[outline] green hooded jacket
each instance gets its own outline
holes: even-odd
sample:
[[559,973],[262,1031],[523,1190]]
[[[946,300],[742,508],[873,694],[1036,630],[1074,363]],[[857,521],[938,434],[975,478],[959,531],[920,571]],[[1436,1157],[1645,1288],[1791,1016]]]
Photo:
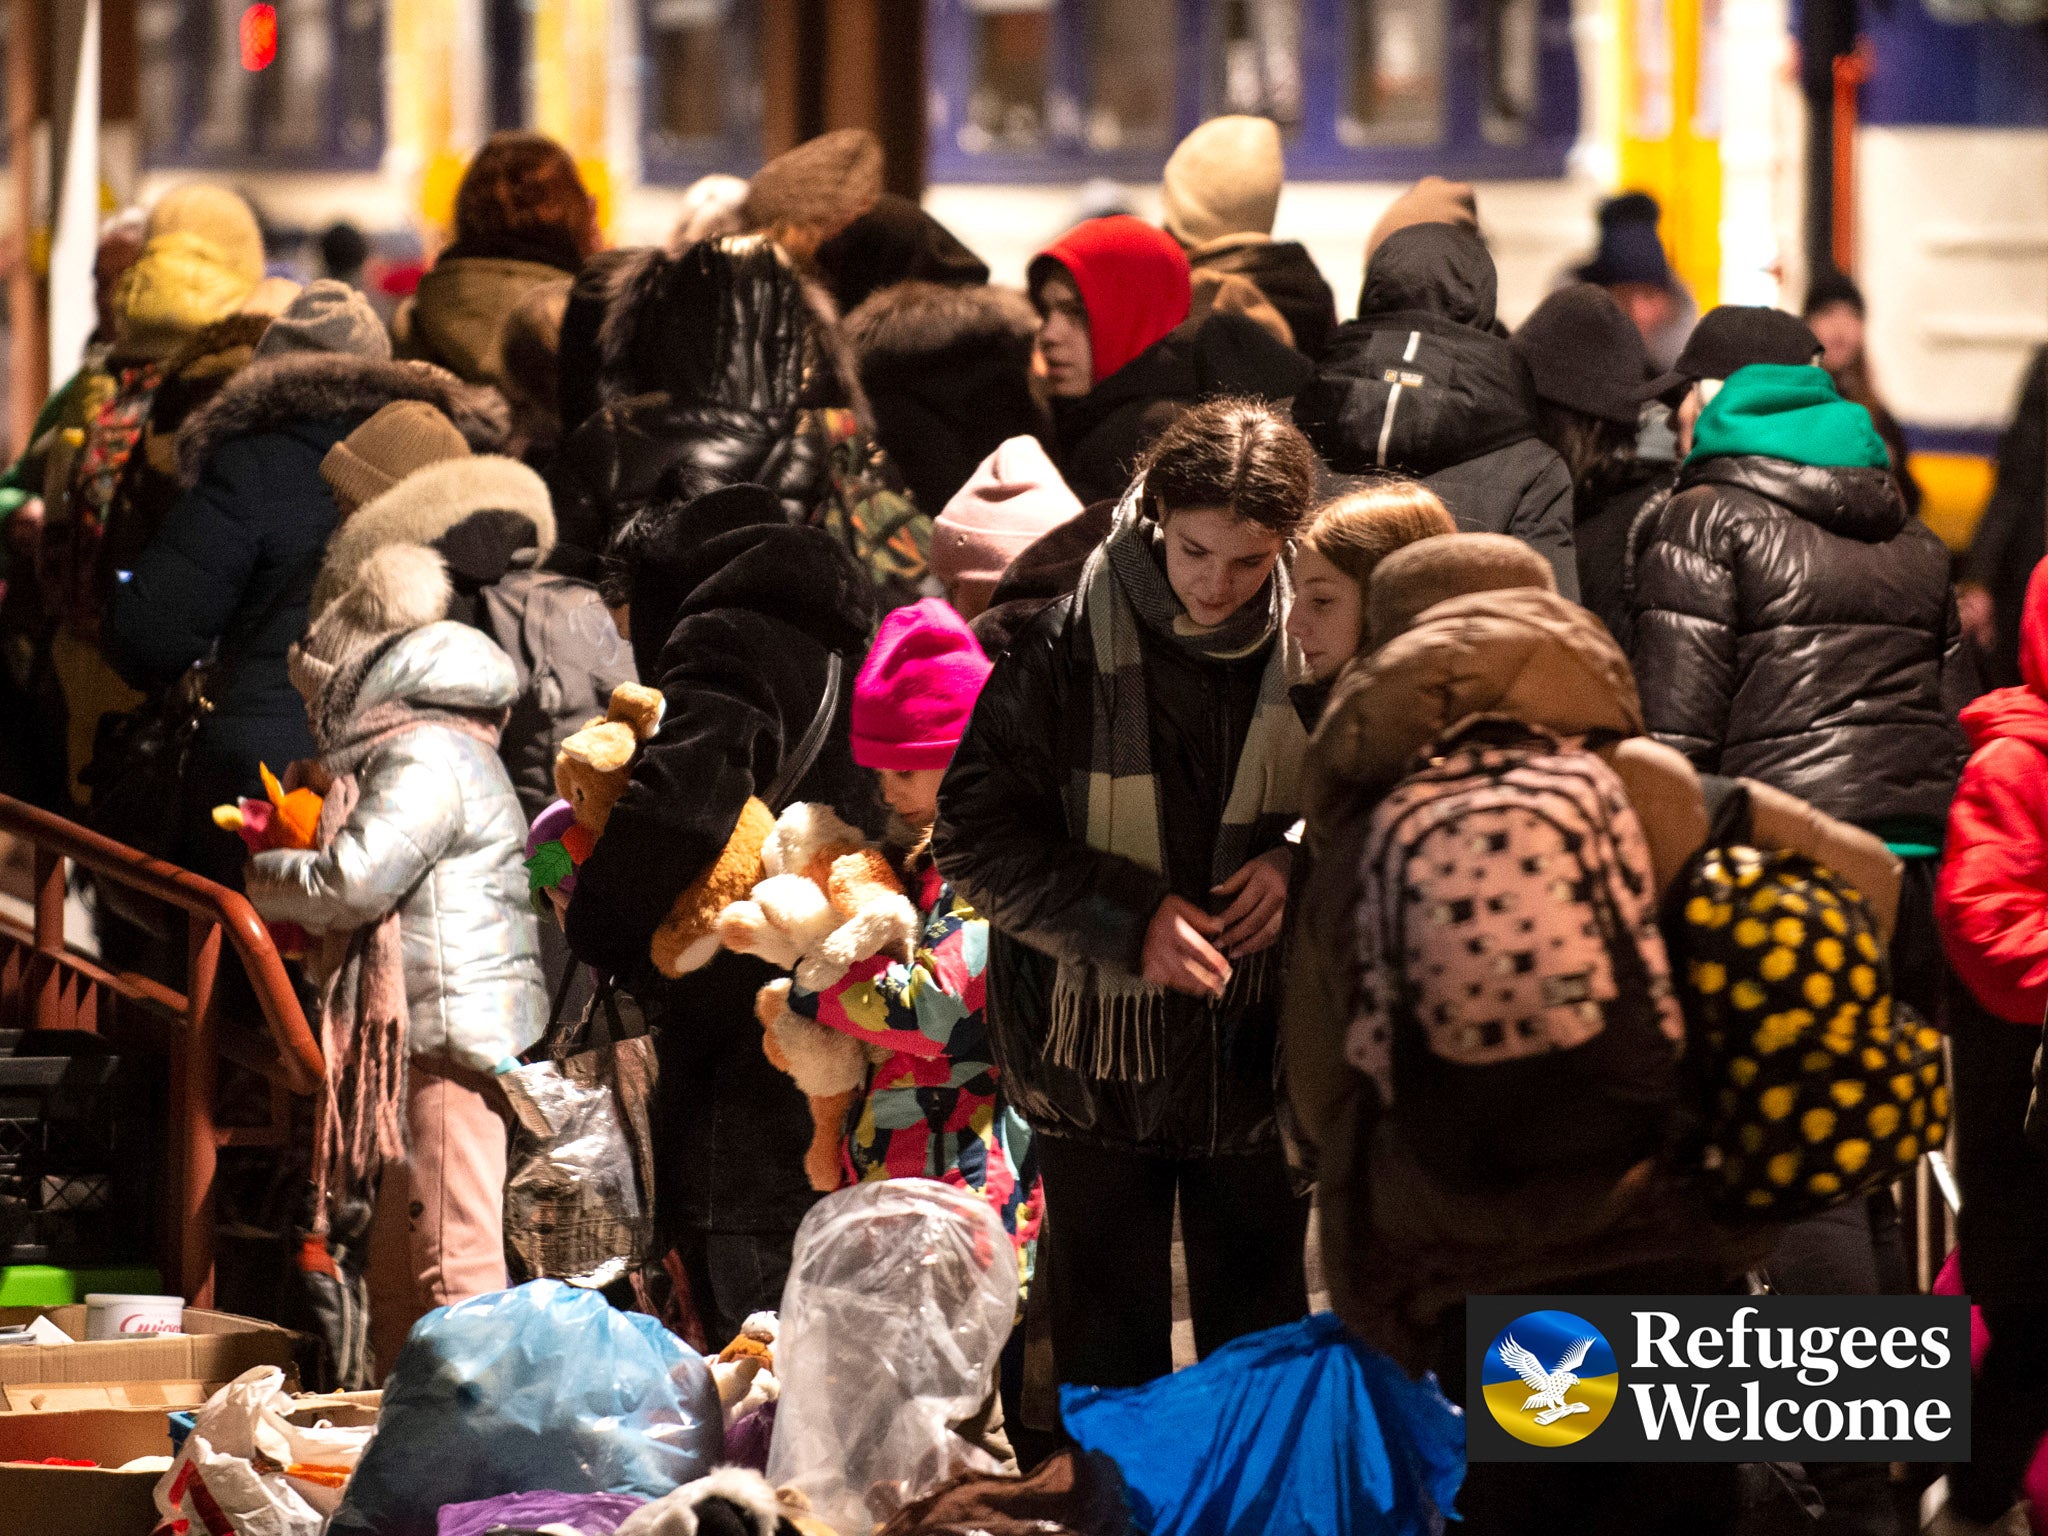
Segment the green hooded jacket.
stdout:
[[1820,467],[1889,466],[1889,452],[1865,408],[1841,397],[1827,371],[1817,366],[1755,364],[1734,371],[1698,417],[1688,463],[1716,456],[1755,455]]

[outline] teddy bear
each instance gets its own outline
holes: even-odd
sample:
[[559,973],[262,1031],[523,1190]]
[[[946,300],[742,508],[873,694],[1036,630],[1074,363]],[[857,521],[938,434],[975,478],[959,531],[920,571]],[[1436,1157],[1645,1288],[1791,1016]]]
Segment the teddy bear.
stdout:
[[[919,920],[887,858],[824,805],[799,803],[785,810],[761,848],[765,876],[746,899],[731,903],[719,915],[716,934],[727,948],[793,971],[796,983],[812,993],[828,990],[857,962],[882,954],[911,959]],[[813,1138],[804,1160],[812,1188],[828,1193],[840,1186],[840,1142],[847,1115],[874,1058],[860,1041],[794,1013],[787,1005],[792,981],[778,978],[756,993],[756,1015],[764,1030],[763,1051],[806,1094],[813,1120]]]
[[[574,887],[575,873],[602,835],[612,809],[627,785],[637,748],[660,728],[665,702],[658,688],[624,682],[614,689],[605,718],[593,721],[563,742],[556,755],[555,778],[559,798],[537,816],[529,835],[527,865],[531,890],[552,900],[559,915]],[[675,978],[707,965],[719,948],[716,920],[726,905],[744,897],[763,876],[762,851],[776,820],[762,801],[750,797],[743,806],[734,830],[718,857],[676,898],[650,943],[650,956],[663,975]]]

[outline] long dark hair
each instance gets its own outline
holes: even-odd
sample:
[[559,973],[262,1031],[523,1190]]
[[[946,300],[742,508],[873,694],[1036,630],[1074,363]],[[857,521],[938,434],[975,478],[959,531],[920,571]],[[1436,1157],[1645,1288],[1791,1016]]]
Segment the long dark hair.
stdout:
[[1592,509],[1592,503],[1630,479],[1635,470],[1636,429],[1547,400],[1537,400],[1537,436],[1561,456],[1571,476],[1575,500],[1582,515]]

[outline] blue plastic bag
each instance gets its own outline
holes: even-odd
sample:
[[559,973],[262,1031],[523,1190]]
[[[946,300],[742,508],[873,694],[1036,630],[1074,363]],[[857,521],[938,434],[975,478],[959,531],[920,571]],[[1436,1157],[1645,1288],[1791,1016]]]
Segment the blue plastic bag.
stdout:
[[722,1457],[722,1417],[714,1381],[704,1359],[648,1316],[614,1310],[599,1294],[548,1279],[430,1311],[414,1326],[386,1385],[376,1435],[365,1452],[328,1531],[386,1536],[435,1536],[437,1511],[444,1505],[533,1490],[623,1493],[655,1498],[712,1471]]
[[1190,1369],[1132,1389],[1061,1388],[1066,1430],[1085,1448],[1111,1455],[1125,1474],[1137,1523],[1154,1536],[1250,1536],[1270,1531],[1316,1532],[1318,1536],[1426,1536],[1438,1534],[1465,1474],[1464,1416],[1429,1381],[1414,1383],[1391,1361],[1356,1340],[1331,1312],[1239,1339]]

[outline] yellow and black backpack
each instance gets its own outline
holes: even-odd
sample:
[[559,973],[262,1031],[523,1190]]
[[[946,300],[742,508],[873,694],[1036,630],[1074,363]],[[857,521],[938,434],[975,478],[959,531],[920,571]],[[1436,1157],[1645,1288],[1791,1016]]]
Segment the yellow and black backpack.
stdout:
[[1943,1145],[1950,1115],[1938,1033],[1892,996],[1889,961],[1860,894],[1829,869],[1798,853],[1749,847],[1747,794],[1738,785],[1719,808],[1713,836],[1673,887],[1664,923],[1688,1030],[1682,1077],[1691,1124],[1680,1154],[1700,1172],[1711,1208],[1722,1220],[1784,1222],[1816,1214],[1905,1174],[1924,1151]]

